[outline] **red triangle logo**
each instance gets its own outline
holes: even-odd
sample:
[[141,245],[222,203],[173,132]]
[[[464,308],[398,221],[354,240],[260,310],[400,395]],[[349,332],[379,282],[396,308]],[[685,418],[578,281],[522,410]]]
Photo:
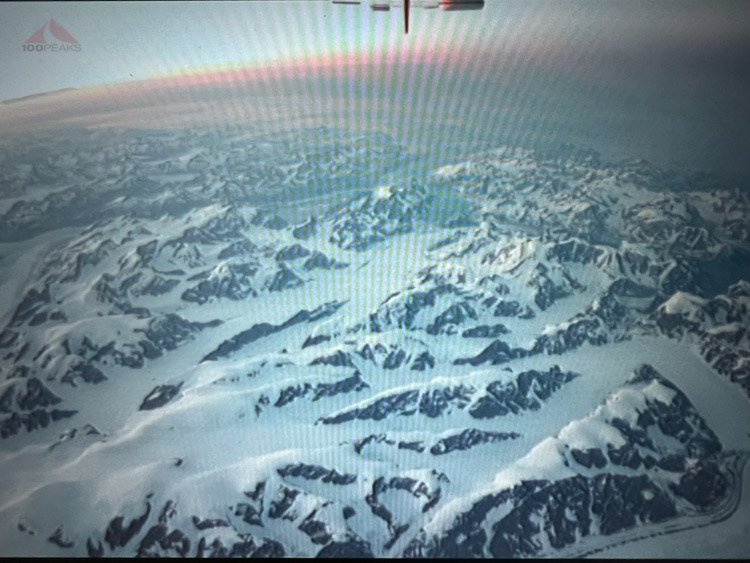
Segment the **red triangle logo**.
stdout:
[[60,42],[71,44],[78,44],[78,42],[64,27],[59,25],[55,20],[51,19],[35,32],[27,39],[26,43],[35,44],[46,44],[47,42],[44,32],[46,27],[54,39]]
[[49,28],[52,35],[55,38],[59,41],[72,44],[77,44],[78,42],[68,31],[52,19],[50,19],[49,24]]
[[46,23],[35,32],[27,39],[26,43],[43,44],[47,44],[44,36],[44,28],[48,25]]

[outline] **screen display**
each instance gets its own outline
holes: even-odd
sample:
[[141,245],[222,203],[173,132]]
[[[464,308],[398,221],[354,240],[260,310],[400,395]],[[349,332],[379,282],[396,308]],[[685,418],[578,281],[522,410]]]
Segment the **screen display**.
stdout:
[[750,4],[744,1],[322,0],[318,1],[1,3],[0,21],[0,556],[341,557],[750,557],[750,23]]

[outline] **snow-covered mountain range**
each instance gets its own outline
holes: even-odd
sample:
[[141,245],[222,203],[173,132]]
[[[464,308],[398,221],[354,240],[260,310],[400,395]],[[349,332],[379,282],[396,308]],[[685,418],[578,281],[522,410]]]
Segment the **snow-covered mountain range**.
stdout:
[[723,529],[750,529],[742,487],[750,437],[750,195],[711,180],[657,169],[645,161],[604,162],[594,153],[565,147],[553,153],[506,147],[458,158],[422,173],[417,156],[385,134],[357,135],[316,128],[263,138],[235,129],[218,132],[71,131],[64,143],[57,136],[0,142],[0,471],[0,554],[150,556],[471,556],[603,555],[657,534],[721,535]]

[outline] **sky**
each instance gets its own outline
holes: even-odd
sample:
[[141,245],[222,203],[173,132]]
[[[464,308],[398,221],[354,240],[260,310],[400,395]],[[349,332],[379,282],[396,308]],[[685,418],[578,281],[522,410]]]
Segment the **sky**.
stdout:
[[[435,10],[412,9],[412,33],[404,36],[401,11],[374,13],[365,6],[336,6],[326,0],[240,2],[78,2],[53,3],[9,2],[0,4],[0,71],[4,79],[0,84],[0,100],[67,87],[113,83],[224,65],[247,65],[319,54],[433,47],[437,44],[464,46],[507,46],[508,39],[515,42],[534,41],[550,55],[557,46],[572,43],[568,58],[580,57],[585,48],[604,48],[621,51],[621,55],[647,56],[648,50],[677,48],[697,63],[712,50],[748,45],[750,10],[742,0],[736,2],[644,1],[488,0],[482,12],[446,13]],[[66,28],[83,45],[80,53],[24,53],[20,45],[51,17]]]
[[[404,131],[414,119],[438,118],[468,125],[482,135],[495,134],[521,139],[549,137],[624,157],[644,157],[660,162],[750,175],[750,102],[750,3],[741,1],[641,0],[488,0],[482,11],[446,13],[438,10],[413,9],[410,34],[404,35],[401,11],[375,13],[365,6],[336,6],[327,1],[289,1],[268,2],[0,3],[0,101],[71,87],[98,97],[59,98],[35,119],[51,121],[52,114],[69,112],[68,123],[79,123],[85,115],[120,113],[118,124],[166,118],[168,106],[186,115],[214,114],[250,120],[248,111],[287,119],[293,91],[299,101],[295,116],[315,111],[359,112],[357,119],[371,125],[385,116]],[[52,17],[81,43],[81,52],[24,53],[22,42]],[[5,104],[0,107],[0,129],[10,129],[14,111],[18,121],[31,122],[28,108]],[[207,91],[225,88],[218,99]],[[148,117],[143,108],[155,109]]]
[[[347,52],[366,52],[398,45],[402,39],[402,20],[399,12],[373,14],[368,7],[335,6],[329,1],[287,1],[123,3],[112,2],[20,3],[0,3],[0,46],[2,75],[8,78],[0,83],[0,100],[74,86],[106,84],[226,65],[251,65],[265,62],[284,61],[300,57]],[[21,43],[51,17],[63,26],[83,45],[80,53],[39,54],[22,52]],[[416,9],[412,17],[416,20],[428,18],[432,30],[440,15]],[[408,39],[417,44],[426,39],[416,28]],[[452,19],[467,19],[462,13]]]

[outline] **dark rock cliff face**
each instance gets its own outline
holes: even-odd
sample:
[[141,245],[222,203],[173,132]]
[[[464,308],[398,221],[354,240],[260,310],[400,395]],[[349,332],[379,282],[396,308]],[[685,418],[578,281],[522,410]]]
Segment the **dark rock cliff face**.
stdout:
[[672,338],[690,340],[696,343],[703,358],[717,371],[742,387],[747,395],[750,396],[750,334],[747,328],[750,324],[750,282],[741,281],[727,288],[726,292],[711,299],[703,299],[696,295],[684,293],[675,296],[658,307],[651,316],[651,320],[660,332]]
[[181,382],[176,385],[161,385],[154,388],[143,400],[138,410],[151,410],[159,408],[165,405],[177,395],[184,382]]
[[5,439],[17,434],[23,430],[30,432],[40,428],[44,428],[54,422],[69,418],[76,414],[77,410],[65,410],[52,407],[62,402],[61,398],[56,395],[38,379],[33,377],[21,383],[15,383],[5,387],[4,391],[0,398],[0,412],[4,415],[0,423],[0,438]]
[[506,415],[510,413],[516,414],[524,410],[538,410],[544,402],[554,393],[560,390],[562,386],[577,377],[577,373],[569,372],[562,372],[558,366],[554,366],[549,372],[540,372],[533,370],[520,373],[513,381],[507,383],[498,381],[489,384],[486,388],[486,392],[477,399],[469,410],[472,417],[480,419],[497,417]]
[[269,323],[261,323],[253,325],[250,329],[244,331],[221,343],[218,348],[203,358],[203,361],[214,361],[226,357],[239,350],[246,345],[300,323],[311,322],[327,317],[333,314],[344,303],[332,302],[323,305],[312,311],[308,310],[303,310],[288,319],[284,322],[278,325],[273,325]]

